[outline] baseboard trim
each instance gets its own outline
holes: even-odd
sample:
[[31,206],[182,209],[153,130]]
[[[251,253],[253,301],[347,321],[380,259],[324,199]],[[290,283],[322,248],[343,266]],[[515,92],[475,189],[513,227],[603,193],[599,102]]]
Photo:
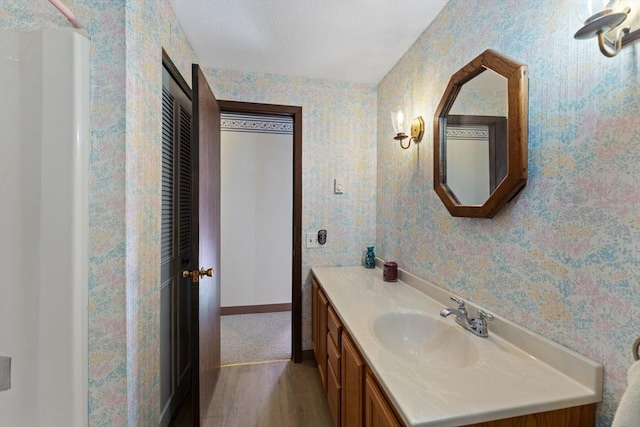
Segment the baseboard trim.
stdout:
[[247,314],[256,313],[264,313],[275,312],[292,311],[292,303],[282,303],[280,304],[252,305],[250,306],[239,306],[221,307],[221,315]]
[[302,355],[303,361],[310,360],[315,360],[315,355],[313,350],[311,349],[307,350],[303,350],[302,352]]
[[291,361],[290,357],[289,359],[280,359],[263,361],[253,362],[247,362],[235,363],[225,364],[221,365],[221,368],[233,367],[242,366],[252,365],[267,364],[276,363],[291,362]]

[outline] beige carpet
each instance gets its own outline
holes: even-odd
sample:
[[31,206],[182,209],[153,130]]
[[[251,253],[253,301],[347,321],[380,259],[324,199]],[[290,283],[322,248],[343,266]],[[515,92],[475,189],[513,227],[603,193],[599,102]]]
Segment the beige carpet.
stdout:
[[223,365],[291,359],[291,312],[276,312],[274,313],[265,313],[230,315],[221,316],[221,364]]

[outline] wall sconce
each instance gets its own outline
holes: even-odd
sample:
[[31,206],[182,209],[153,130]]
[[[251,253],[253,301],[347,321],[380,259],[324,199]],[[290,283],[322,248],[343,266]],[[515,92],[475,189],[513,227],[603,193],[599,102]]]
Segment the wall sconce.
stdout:
[[597,37],[601,53],[607,57],[615,57],[624,46],[640,38],[640,2],[625,0],[586,0],[585,14],[579,18],[584,19],[584,25],[575,33],[574,38],[580,40]]
[[[397,106],[391,113],[393,127],[396,135],[393,139],[399,141],[402,149],[409,149],[412,139],[416,145],[420,143],[424,134],[424,119],[420,116],[413,120],[410,126],[410,137],[405,133],[409,124],[403,107]],[[406,147],[403,144],[403,140],[409,137],[409,141]]]

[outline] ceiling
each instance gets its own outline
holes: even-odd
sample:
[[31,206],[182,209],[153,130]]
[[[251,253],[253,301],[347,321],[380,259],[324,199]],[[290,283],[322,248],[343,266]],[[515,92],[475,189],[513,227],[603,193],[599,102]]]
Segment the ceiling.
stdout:
[[169,0],[182,27],[202,66],[211,68],[265,73],[361,83],[377,84],[381,80],[441,11],[447,0]]

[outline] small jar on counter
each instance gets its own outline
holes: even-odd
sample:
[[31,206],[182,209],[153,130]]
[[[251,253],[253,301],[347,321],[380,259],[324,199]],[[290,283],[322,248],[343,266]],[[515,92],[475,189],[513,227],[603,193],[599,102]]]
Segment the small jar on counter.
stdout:
[[398,280],[397,267],[397,263],[395,262],[385,262],[383,266],[383,280],[389,282],[395,282]]

